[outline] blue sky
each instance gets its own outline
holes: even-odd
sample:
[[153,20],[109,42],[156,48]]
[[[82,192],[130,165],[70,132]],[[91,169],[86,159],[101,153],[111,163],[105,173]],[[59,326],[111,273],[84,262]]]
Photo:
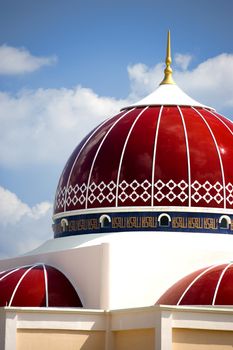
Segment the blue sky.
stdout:
[[167,30],[171,29],[174,77],[178,85],[195,98],[206,104],[211,105],[228,117],[233,118],[233,50],[232,43],[233,23],[232,19],[233,9],[233,0],[160,1],[140,0],[99,0],[51,0],[31,1],[1,0],[0,5],[0,192],[0,257],[20,253],[35,246],[45,239],[52,237],[51,224],[51,208],[58,179],[67,158],[74,148],[91,128],[116,112],[129,101],[138,99],[151,92],[163,78],[163,64],[165,52]]
[[90,87],[99,94],[121,98],[125,97],[129,91],[129,85],[126,69],[127,65],[142,62],[150,66],[160,61],[164,56],[164,43],[167,30],[171,28],[174,50],[178,52],[191,53],[195,56],[194,65],[205,59],[230,50],[233,25],[232,21],[233,5],[232,0],[202,0],[190,1],[180,0],[166,1],[146,0],[142,1],[134,0],[108,0],[104,1],[86,0],[81,1],[77,0],[57,1],[1,0],[0,42],[16,47],[25,47],[35,56],[45,56],[56,55],[59,59],[55,66],[43,69],[30,75],[22,75],[17,78],[1,77],[1,89],[15,91],[24,87],[30,88],[49,87],[72,87],[78,83],[84,86]]

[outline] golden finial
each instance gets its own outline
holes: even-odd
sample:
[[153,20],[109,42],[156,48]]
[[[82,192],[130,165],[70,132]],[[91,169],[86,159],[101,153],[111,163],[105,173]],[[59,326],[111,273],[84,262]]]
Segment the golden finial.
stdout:
[[167,48],[166,57],[165,64],[166,62],[166,67],[164,71],[165,76],[164,77],[163,81],[159,84],[161,85],[166,84],[175,84],[175,83],[172,77],[172,70],[171,66],[170,66],[172,62],[171,53],[170,36],[170,30],[168,31],[167,40]]

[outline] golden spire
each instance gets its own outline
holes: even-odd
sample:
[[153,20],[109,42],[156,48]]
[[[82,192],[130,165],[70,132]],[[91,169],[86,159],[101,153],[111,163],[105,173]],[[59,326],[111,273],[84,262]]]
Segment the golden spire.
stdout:
[[170,36],[170,30],[168,31],[167,40],[167,48],[166,57],[165,64],[166,62],[166,67],[164,71],[164,78],[160,85],[167,84],[175,84],[175,83],[172,77],[172,68],[170,66],[172,62],[171,53]]

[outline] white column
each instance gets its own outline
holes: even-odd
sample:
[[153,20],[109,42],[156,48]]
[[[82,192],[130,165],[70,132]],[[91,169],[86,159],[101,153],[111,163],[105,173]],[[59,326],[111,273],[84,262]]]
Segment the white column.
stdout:
[[158,319],[156,323],[155,334],[155,350],[172,350],[172,313],[169,311],[161,311],[160,319],[160,323]]
[[106,324],[105,333],[105,350],[113,350],[114,348],[114,335],[112,329],[111,318],[111,312],[107,312],[106,314],[105,312],[105,320]]
[[1,308],[0,311],[0,349],[4,349],[5,347],[5,335],[6,317],[6,313],[4,308]]
[[100,294],[100,308],[104,310],[108,310],[109,309],[110,297],[110,278],[109,273],[110,265],[109,267],[110,261],[110,255],[109,257],[110,251],[109,253],[110,248],[109,243],[102,243],[101,246],[102,250],[101,263],[101,284],[100,289],[101,287]]
[[8,350],[16,350],[16,346],[17,328],[17,314],[14,312],[10,312],[7,310],[6,309],[5,316],[5,343],[4,347],[1,347],[1,349]]

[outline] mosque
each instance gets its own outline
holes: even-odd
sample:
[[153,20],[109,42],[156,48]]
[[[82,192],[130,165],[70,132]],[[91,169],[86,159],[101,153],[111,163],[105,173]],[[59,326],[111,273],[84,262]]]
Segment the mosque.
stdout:
[[54,237],[26,255],[0,261],[0,333],[0,350],[50,349],[83,350],[175,350],[232,349],[233,341],[233,123],[210,107],[196,101],[183,92],[173,81],[171,65],[170,32],[168,34],[166,64],[163,81],[155,91],[140,101],[125,107],[116,115],[107,119],[87,135],[72,153],[65,166],[58,183],[54,205],[53,225]]

